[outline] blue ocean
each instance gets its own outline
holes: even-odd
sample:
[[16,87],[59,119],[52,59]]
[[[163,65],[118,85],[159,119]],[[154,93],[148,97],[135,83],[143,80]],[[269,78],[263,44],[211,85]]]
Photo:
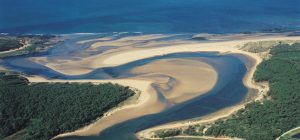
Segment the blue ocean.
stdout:
[[0,33],[50,33],[54,34],[85,33],[137,32],[148,33],[229,33],[252,32],[273,32],[295,30],[300,30],[300,0],[0,0]]

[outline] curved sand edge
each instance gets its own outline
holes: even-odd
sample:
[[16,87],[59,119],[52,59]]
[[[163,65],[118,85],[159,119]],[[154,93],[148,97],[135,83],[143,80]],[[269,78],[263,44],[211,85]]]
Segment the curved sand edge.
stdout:
[[[129,79],[107,80],[48,80],[38,76],[28,77],[30,82],[89,82],[97,84],[98,83],[104,83],[108,82],[120,84],[121,85],[133,87],[140,90],[141,92],[140,96],[138,100],[138,103],[134,104],[126,104],[126,103],[122,106],[117,107],[104,114],[103,117],[98,118],[96,121],[88,125],[73,132],[64,133],[57,136],[52,139],[70,136],[84,136],[97,135],[103,130],[118,123],[137,117],[148,114],[156,113],[161,111],[166,108],[166,104],[161,103],[158,98],[158,94],[151,85],[156,82],[155,79],[150,79],[138,77],[134,77],[134,79]],[[214,80],[210,82],[207,88],[202,89],[200,95],[205,93],[212,88],[216,82],[217,78],[217,74],[213,68],[209,65],[203,62],[197,62],[198,65],[201,65],[201,70],[210,71]],[[195,62],[190,64],[194,65]],[[151,109],[148,107],[151,106]],[[206,75],[209,73],[205,73]]]
[[[260,37],[256,38],[248,39],[235,40],[215,42],[195,43],[180,45],[173,45],[164,47],[154,48],[143,49],[139,49],[124,51],[113,53],[111,53],[107,55],[103,54],[103,56],[104,57],[97,59],[101,61],[95,61],[91,64],[94,66],[105,67],[113,66],[117,66],[138,60],[147,58],[157,56],[175,53],[190,52],[214,52],[227,53],[227,52],[244,54],[246,52],[238,49],[238,46],[242,46],[247,43],[249,42],[270,41],[274,40],[278,41],[289,40],[300,40],[300,36],[292,36],[290,37],[281,35],[281,36]],[[246,53],[251,56],[252,54],[250,53]]]
[[58,135],[51,139],[53,139],[69,136],[78,135],[84,136],[89,135],[93,135],[98,134],[100,130],[86,133],[91,127],[100,120],[105,118],[115,113],[116,112],[133,108],[144,105],[145,104],[151,100],[150,96],[151,96],[149,91],[152,87],[151,86],[151,81],[142,80],[128,79],[106,80],[49,80],[42,77],[36,76],[29,76],[31,77],[26,77],[29,81],[34,83],[37,82],[62,82],[77,83],[90,82],[96,84],[106,83],[110,82],[111,83],[118,84],[135,88],[140,92],[137,103],[129,104],[125,104],[125,105],[114,108],[107,112],[101,117],[94,122],[95,123],[90,124],[72,132],[63,133]]
[[24,45],[18,48],[13,49],[5,51],[0,52],[0,54],[3,54],[12,52],[22,50],[30,46],[31,44],[30,45],[28,41],[25,41]]
[[[191,125],[211,123],[219,119],[225,118],[229,116],[239,110],[245,107],[245,105],[252,101],[248,102],[240,103],[240,104],[230,107],[221,110],[211,114],[205,116],[200,118],[200,120],[192,121],[188,121],[190,120],[176,122],[158,126],[144,130],[141,131],[135,134],[140,139],[157,139],[151,137],[154,135],[154,131],[166,129],[170,129],[182,127]],[[226,50],[231,53],[240,54],[245,56],[253,63],[251,67],[247,67],[247,72],[244,78],[243,77],[243,82],[246,87],[252,89],[257,89],[258,91],[258,95],[251,101],[255,100],[261,100],[268,90],[268,85],[266,84],[262,85],[262,83],[255,83],[253,79],[254,74],[256,70],[256,67],[262,62],[262,58],[257,54],[248,52],[241,50],[239,50],[237,46],[233,47],[227,47],[227,49],[222,48],[221,51],[218,49],[213,50],[213,47],[211,47],[211,51],[223,52]],[[197,138],[199,138],[216,139],[213,137],[201,136]],[[224,137],[219,139],[229,139]],[[241,45],[243,44],[239,44],[237,45]]]
[[227,35],[216,37],[212,37],[209,42],[205,42],[187,41],[179,43],[173,42],[169,44],[161,45],[158,47],[147,47],[137,48],[128,46],[126,47],[122,47],[98,54],[86,57],[79,60],[72,60],[60,61],[54,62],[50,61],[46,58],[41,57],[33,58],[32,57],[33,61],[39,62],[44,65],[60,73],[67,75],[77,75],[86,74],[97,68],[110,67],[117,66],[138,60],[151,57],[169,54],[173,53],[190,52],[198,52],[200,51],[205,52],[216,51],[216,47],[218,52],[224,53],[230,51],[232,47],[235,47],[249,42],[270,41],[275,40],[279,41],[288,40],[300,40],[300,36],[286,36],[286,34],[252,34],[250,35]]
[[[277,138],[274,140],[279,140],[286,135],[296,130],[298,131],[298,128],[300,131],[300,126],[298,127],[297,127],[287,131],[281,135]],[[297,133],[296,132],[296,134],[297,134]]]
[[134,77],[136,78],[149,80],[153,80],[157,88],[158,92],[163,93],[164,98],[167,100],[170,105],[178,104],[202,95],[213,89],[216,83],[217,83],[218,75],[217,71],[210,65],[200,60],[189,58],[169,58],[167,59],[161,59],[133,68],[130,72],[137,76]]
[[[269,37],[271,38],[259,39],[251,39],[251,41],[247,40],[231,41],[218,42],[210,43],[197,43],[185,45],[179,45],[171,46],[160,48],[148,49],[144,49],[129,51],[123,51],[107,55],[100,59],[99,63],[95,63],[96,66],[104,67],[105,66],[115,66],[145,58],[161,55],[180,52],[210,52],[231,53],[236,53],[245,55],[255,59],[257,64],[250,70],[246,76],[244,80],[244,84],[248,87],[252,88],[256,86],[252,81],[253,74],[255,70],[258,63],[261,63],[261,58],[257,55],[247,52],[238,49],[237,45],[242,45],[248,42],[264,41],[275,40],[300,40],[300,37]],[[237,110],[243,107],[243,105],[239,105],[227,110],[226,113],[221,113],[218,118],[207,120],[201,120],[207,122],[211,121],[228,116],[233,113]],[[72,82],[110,82],[114,83],[119,81],[121,85],[126,85],[126,81],[125,84],[123,78],[122,81],[118,80],[76,80]],[[146,99],[145,98],[144,102],[149,102],[149,100],[156,100],[151,98],[150,98],[150,94],[149,90],[151,90],[150,81],[144,81],[148,83],[148,87],[147,91],[141,93],[148,93],[150,99]],[[132,85],[129,83],[129,87],[135,87],[141,90],[140,87],[142,85]],[[57,80],[53,80],[53,82],[67,82],[69,81]],[[82,132],[79,130],[77,131],[66,134],[71,135],[77,132]],[[91,135],[91,133],[85,133],[81,135]],[[246,80],[248,76],[247,75],[251,75],[251,77]],[[121,110],[116,112],[125,111],[127,109]],[[86,126],[85,128],[80,130],[88,129]],[[35,82],[43,82],[43,81],[37,81]],[[141,105],[139,102],[137,106]],[[45,83],[50,81],[44,81]],[[159,108],[163,109],[164,107]],[[119,59],[123,57],[123,59]],[[65,136],[67,135],[63,134]],[[140,80],[135,80],[138,81]],[[58,135],[61,136],[63,135]]]

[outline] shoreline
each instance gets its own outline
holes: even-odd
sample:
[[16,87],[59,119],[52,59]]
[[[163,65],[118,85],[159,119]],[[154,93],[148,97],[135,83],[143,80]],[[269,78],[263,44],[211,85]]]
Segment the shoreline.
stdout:
[[172,44],[156,47],[151,47],[139,48],[124,46],[126,47],[119,47],[116,49],[86,57],[79,60],[72,60],[53,62],[48,60],[46,57],[34,58],[34,61],[58,72],[67,75],[79,75],[86,74],[98,68],[120,66],[120,65],[147,58],[152,57],[175,53],[190,52],[208,52],[231,53],[240,52],[242,51],[237,48],[249,42],[272,41],[284,41],[289,40],[291,41],[300,40],[300,36],[286,36],[286,34],[257,34],[259,35],[252,34],[254,35],[233,36],[235,35],[227,36],[220,36],[216,37],[216,41],[213,37],[210,41],[212,42],[195,42],[197,41],[184,42],[184,44],[176,42]]
[[[239,54],[245,56],[248,60],[253,59],[254,63],[252,67],[248,69],[246,74],[243,78],[243,83],[247,88],[258,89],[258,95],[250,101],[263,99],[263,94],[267,89],[262,88],[262,85],[259,85],[253,81],[253,75],[258,64],[262,62],[262,58],[257,54],[241,50],[240,47],[249,42],[269,41],[300,40],[300,36],[295,36],[289,37],[285,36],[265,37],[265,38],[230,40],[218,42],[201,42],[182,45],[182,44],[156,48],[139,48],[132,50],[124,50],[100,54],[101,56],[97,59],[98,55],[90,57],[82,61],[82,64],[88,64],[95,68],[110,66],[117,66],[134,61],[155,56],[184,52],[217,52],[221,55],[226,54]],[[27,77],[30,82],[84,82],[101,83],[110,82],[139,89],[141,92],[138,103],[134,104],[126,105],[113,111],[113,115],[117,116],[126,114],[127,119],[118,119],[112,124],[102,122],[109,122],[105,116],[100,119],[98,119],[93,123],[88,125],[73,132],[68,132],[55,137],[52,139],[75,135],[80,136],[96,135],[106,128],[113,125],[144,114],[136,110],[136,113],[141,113],[133,115],[126,112],[129,109],[136,108],[147,105],[156,105],[155,109],[151,110],[150,113],[160,112],[162,110],[167,107],[154,101],[159,97],[150,84],[154,82],[149,80],[133,79],[100,80],[48,80],[41,77],[34,76],[32,77]],[[148,137],[151,132],[157,129],[171,128],[176,127],[185,126],[193,124],[206,123],[212,122],[218,119],[227,117],[243,107],[248,102],[226,108],[216,112],[218,114],[213,118],[207,119],[211,116],[215,114],[214,113],[203,116],[202,120],[190,122],[181,121],[176,123],[161,125],[141,131],[135,135],[139,137]],[[91,129],[92,127],[99,125],[101,129]],[[95,58],[92,62],[90,58]],[[53,70],[57,71],[54,67]],[[64,66],[68,68],[68,65]]]
[[[246,44],[246,43],[250,42],[271,41],[280,41],[289,40],[293,41],[296,40],[300,40],[300,36],[294,36],[290,37],[284,36],[272,36],[270,37],[259,38],[251,39],[243,39],[226,41],[210,42],[200,43],[202,42],[182,45],[173,45],[157,48],[138,49],[134,50],[125,51],[121,52],[111,53],[107,56],[104,56],[104,58],[99,59],[101,63],[97,62],[93,63],[93,66],[108,67],[117,66],[138,60],[151,57],[169,54],[175,53],[190,52],[210,52],[229,53],[227,52],[236,53],[240,53],[241,51],[242,50],[238,50],[237,46]],[[105,55],[107,54],[102,54]]]
[[[80,136],[84,136],[93,135],[97,134],[100,130],[95,131],[91,132],[90,130],[87,134],[86,132],[100,121],[118,112],[138,107],[147,104],[147,102],[151,101],[153,97],[151,97],[151,92],[148,91],[152,89],[151,84],[153,82],[145,80],[127,79],[106,80],[49,80],[39,76],[29,76],[31,77],[26,76],[26,77],[29,81],[33,83],[46,82],[60,82],[81,83],[90,82],[95,84],[108,83],[108,82],[125,86],[129,86],[129,87],[139,91],[141,93],[135,93],[139,95],[136,103],[126,104],[119,106],[116,107],[112,109],[107,112],[101,117],[97,119],[92,123],[88,125],[78,129],[72,132],[68,132],[61,134],[58,135],[52,138],[53,139],[61,138],[63,137],[76,135],[81,134]],[[126,102],[127,100],[123,101]]]
[[[151,85],[158,82],[154,79],[150,78],[143,78],[143,76],[137,76],[131,79],[104,80],[48,80],[44,78],[37,76],[27,77],[30,82],[90,82],[95,83],[110,82],[128,86],[133,87],[141,92],[140,96],[136,104],[124,104],[123,106],[119,106],[107,112],[101,117],[100,117],[92,123],[86,126],[72,132],[63,133],[56,136],[53,139],[71,136],[82,136],[97,135],[103,130],[118,123],[141,116],[149,114],[156,113],[160,112],[166,108],[167,106],[159,101],[159,94],[156,89]],[[202,72],[205,75],[211,75],[208,73],[213,73],[212,77],[215,77],[215,79],[208,83],[204,84],[205,86],[200,88],[199,94],[195,94],[194,96],[200,96],[205,93],[212,88],[216,82],[217,75],[214,70],[211,66],[203,62],[196,62],[200,64],[194,66],[200,66],[198,69],[203,70],[203,72],[198,70],[200,77]],[[145,83],[148,89],[144,88],[142,89],[141,85],[133,84],[133,82],[140,82]],[[185,97],[179,94],[180,97],[189,99],[193,96],[189,97],[189,96]],[[177,59],[172,59],[169,61],[180,61]],[[178,78],[179,81],[185,81],[182,79]],[[193,62],[193,66],[195,61],[189,60]],[[151,105],[151,109],[147,108]],[[181,61],[184,62],[189,62],[187,61]],[[147,96],[147,98],[144,97]],[[172,100],[172,98],[169,99]]]
[[18,48],[5,51],[0,52],[0,54],[4,54],[9,53],[16,51],[22,50],[25,49],[31,45],[31,43],[30,45],[27,41],[23,46]]
[[[254,89],[258,90],[255,97],[249,101],[242,101],[242,102],[230,107],[225,108],[213,113],[211,113],[202,117],[186,120],[174,122],[157,126],[140,131],[136,133],[136,136],[140,139],[163,139],[161,138],[151,138],[153,135],[155,131],[167,129],[172,129],[189,126],[189,125],[204,124],[208,124],[213,122],[219,119],[223,119],[233,114],[237,111],[245,107],[245,105],[253,101],[255,101],[262,100],[264,95],[265,95],[268,90],[268,85],[254,82],[254,81],[253,77],[257,67],[262,61],[261,57],[254,53],[247,52],[242,50],[232,52],[231,53],[243,55],[250,63],[252,63],[250,68],[247,67],[247,72],[244,77],[243,80],[244,85],[249,89]],[[215,137],[200,136],[197,138],[213,138]],[[254,91],[249,90],[247,94],[248,95]],[[186,137],[180,135],[177,137]],[[223,137],[220,138],[223,139]]]

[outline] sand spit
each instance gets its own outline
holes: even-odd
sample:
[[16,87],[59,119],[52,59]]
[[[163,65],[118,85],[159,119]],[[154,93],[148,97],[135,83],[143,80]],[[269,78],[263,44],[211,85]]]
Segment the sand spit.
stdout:
[[[218,36],[215,38],[220,40],[216,41],[206,42],[184,41],[180,41],[173,44],[169,42],[164,45],[160,44],[156,42],[152,42],[147,43],[146,47],[140,47],[125,46],[106,51],[102,53],[86,57],[83,57],[77,60],[52,61],[48,60],[47,58],[43,58],[35,57],[33,60],[37,62],[42,59],[44,63],[40,63],[56,71],[66,75],[76,75],[85,74],[90,72],[94,69],[103,67],[107,67],[116,66],[124,64],[138,60],[151,57],[163,55],[174,53],[187,52],[210,52],[214,51],[222,53],[243,53],[238,48],[246,43],[251,42],[267,41],[278,40],[300,40],[300,36],[287,36],[279,34],[274,35],[239,35],[241,36],[234,35],[227,37],[222,37]],[[153,47],[154,46],[160,46],[158,47]],[[147,47],[148,46],[153,46],[151,47]]]
[[[90,72],[99,67],[98,65],[92,65],[97,61],[98,61],[102,54],[108,54],[112,53],[125,51],[129,50],[133,50],[136,48],[146,48],[166,46],[170,45],[179,44],[185,44],[192,41],[172,40],[164,40],[164,38],[172,37],[177,35],[169,35],[153,34],[148,35],[132,36],[123,37],[118,39],[107,37],[94,39],[84,40],[73,42],[78,45],[77,49],[72,46],[67,45],[58,47],[65,47],[68,51],[64,52],[61,54],[55,54],[55,57],[49,56],[31,57],[30,60],[34,62],[48,67],[66,75],[76,75],[85,74]],[[89,46],[88,48],[82,49],[78,46]]]
[[253,39],[234,40],[230,41],[215,42],[199,43],[195,43],[184,45],[178,45],[156,48],[146,49],[126,50],[128,51],[119,52],[112,54],[101,59],[102,61],[95,62],[93,65],[106,66],[115,66],[120,65],[141,59],[167,54],[185,52],[214,52],[214,51],[222,53],[239,53],[243,54],[243,51],[239,50],[238,48],[248,42],[270,41],[271,40],[300,40],[300,36],[288,37],[283,36],[281,37],[268,37]]
[[[132,70],[132,73],[138,75],[129,79],[105,80],[48,80],[38,76],[28,77],[31,82],[83,82],[102,83],[107,82],[116,83],[121,85],[133,87],[141,91],[138,103],[136,104],[125,105],[117,108],[105,114],[104,117],[100,118],[92,124],[72,132],[59,135],[54,138],[77,135],[75,136],[81,136],[98,135],[103,130],[118,123],[141,116],[160,112],[170,105],[169,103],[177,104],[201,95],[212,89],[217,80],[217,72],[209,65],[200,60],[186,59],[165,59],[155,61],[143,66],[137,67]],[[168,87],[172,89],[163,91],[165,97],[168,103],[163,103],[159,98],[158,92],[153,88],[153,84],[159,85],[160,88]],[[177,83],[173,85],[168,85],[170,81],[169,78],[171,78]],[[191,86],[197,86],[197,88],[191,88]],[[177,71],[173,71],[176,67]]]
[[[252,78],[257,66],[262,60],[260,56],[254,53],[247,52],[239,49],[246,43],[251,42],[278,40],[300,40],[300,36],[293,36],[289,37],[284,35],[246,35],[244,36],[224,37],[215,42],[197,42],[193,41],[184,44],[180,43],[158,47],[152,47],[138,48],[129,46],[107,51],[103,53],[82,58],[78,60],[50,61],[46,58],[38,58],[33,61],[42,61],[41,63],[54,70],[67,75],[75,75],[87,73],[97,68],[118,66],[123,64],[151,57],[175,53],[188,52],[218,52],[221,54],[226,54],[231,53],[244,55],[250,59],[253,63],[248,69],[247,73],[243,80],[244,84],[249,88],[258,90],[257,100],[262,98],[263,93],[265,93],[267,89],[256,83],[254,83]],[[113,125],[140,116],[160,112],[166,108],[167,106],[158,99],[158,94],[152,86],[151,84],[156,83],[161,84],[162,89],[164,89],[168,92],[172,93],[171,96],[166,96],[166,98],[175,103],[195,97],[195,95],[189,96],[184,96],[179,93],[188,88],[189,87],[183,87],[179,89],[177,86],[188,84],[188,80],[192,80],[194,79],[187,74],[183,73],[179,74],[158,66],[166,65],[173,69],[183,69],[187,68],[179,63],[190,61],[188,63],[196,67],[201,65],[202,69],[198,71],[203,71],[212,75],[216,75],[206,63],[200,64],[196,63],[191,60],[167,60],[163,61],[159,60],[137,68],[132,71],[134,73],[146,73],[145,75],[138,77],[134,77],[130,79],[102,80],[74,80],[70,81],[62,80],[49,80],[39,77],[29,77],[30,82],[89,82],[98,83],[109,82],[116,83],[127,86],[133,87],[141,91],[138,104],[125,106],[104,117],[99,119],[94,123],[76,131],[59,135],[56,137],[60,137],[76,135],[80,136],[97,135],[103,130]],[[230,115],[236,111],[244,107],[244,103],[227,108],[207,116],[202,117],[200,120],[192,121],[186,121],[163,125],[142,131],[136,135],[140,138],[151,138],[153,131],[164,129],[173,128],[195,124],[209,123],[221,118],[224,118]],[[200,91],[200,95],[206,92],[212,88],[214,84],[214,79],[209,86],[208,84],[205,89],[192,89],[191,93]],[[169,80],[165,78],[167,77],[171,77],[178,81],[174,85],[174,91],[168,89],[167,84]],[[158,75],[164,75],[165,77],[157,76]],[[197,72],[197,69],[196,70],[191,72]]]

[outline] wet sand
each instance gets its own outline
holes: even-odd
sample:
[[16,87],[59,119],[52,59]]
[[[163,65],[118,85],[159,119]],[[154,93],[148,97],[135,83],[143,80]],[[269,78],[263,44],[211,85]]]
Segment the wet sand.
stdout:
[[[90,72],[94,69],[104,67],[109,67],[121,65],[127,63],[138,60],[151,57],[173,53],[188,52],[210,52],[231,53],[235,53],[244,54],[244,51],[239,50],[240,47],[249,42],[267,41],[276,40],[300,40],[300,36],[294,36],[288,37],[284,35],[274,35],[270,36],[266,35],[251,35],[247,36],[238,36],[235,40],[233,36],[229,39],[225,37],[218,39],[223,39],[223,40],[212,42],[197,42],[193,41],[187,42],[177,42],[173,44],[164,46],[156,47],[146,47],[142,48],[130,47],[122,47],[110,50],[103,53],[81,58],[78,60],[66,60],[58,62],[54,61],[50,61],[46,58],[42,58],[36,57],[32,59],[37,62],[42,60],[44,62],[40,64],[42,64],[54,70],[67,75],[74,75],[85,74]],[[147,44],[151,46],[151,43]]]
[[[28,78],[30,82],[80,82],[78,83],[85,82],[90,82],[96,84],[109,82],[119,84],[124,86],[135,87],[141,92],[137,103],[135,104],[126,105],[115,109],[112,111],[110,111],[114,113],[108,113],[98,119],[93,123],[87,126],[77,130],[73,132],[62,134],[55,137],[54,138],[62,137],[67,136],[78,135],[82,136],[95,135],[99,133],[102,130],[115,124],[135,117],[146,114],[158,112],[164,109],[165,108],[163,104],[159,103],[157,94],[151,86],[152,81],[140,80],[131,79],[109,80],[49,80],[38,76],[34,76],[32,77],[26,77]],[[148,106],[150,105],[153,107],[150,109],[145,110],[144,108]]]
[[[108,82],[116,83],[127,86],[133,87],[141,91],[138,104],[125,105],[114,110],[106,114],[105,117],[100,118],[92,124],[73,132],[59,135],[54,138],[77,135],[78,136],[82,136],[97,135],[103,130],[118,123],[141,116],[160,112],[167,108],[170,104],[175,104],[180,103],[201,95],[213,88],[217,80],[217,73],[211,66],[198,60],[186,59],[164,59],[155,61],[146,65],[134,68],[131,72],[134,74],[139,75],[129,79],[107,80],[49,80],[36,76],[27,78],[32,82],[91,82],[97,84],[97,83]],[[159,88],[162,89],[163,95],[167,102],[168,103],[162,102],[159,98],[159,94],[153,86],[153,84],[159,85]],[[172,78],[175,83],[171,86],[169,78]]]
[[[179,103],[193,98],[203,94],[212,89],[215,84],[217,80],[217,72],[209,65],[198,60],[182,59],[162,59],[164,60],[159,60],[152,63],[141,66],[136,68],[132,70],[132,73],[137,74],[141,77],[146,76],[145,79],[149,79],[156,80],[150,77],[161,77],[165,76],[170,77],[174,80],[167,79],[163,83],[161,78],[160,80],[161,82],[157,81],[154,83],[159,83],[163,86],[162,91],[165,97],[169,102],[174,103]],[[171,84],[171,87],[167,86]]]
[[[253,79],[254,73],[256,71],[256,67],[262,62],[262,58],[257,54],[255,53],[251,53],[240,50],[234,50],[234,53],[238,53],[243,55],[247,57],[247,58],[251,64],[247,66],[247,72],[243,80],[244,85],[250,89],[255,89],[258,91],[255,93],[251,93],[249,92],[254,92],[253,90],[249,90],[248,96],[250,94],[257,94],[254,98],[249,101],[243,102],[239,104],[229,107],[223,109],[205,116],[191,120],[187,120],[161,125],[137,132],[136,136],[141,139],[151,139],[155,133],[154,132],[159,130],[170,129],[178,128],[193,125],[203,125],[211,123],[219,119],[222,119],[227,117],[239,110],[245,107],[246,104],[253,101],[254,100],[259,100],[263,99],[263,96],[267,93],[269,89],[267,83],[255,83]],[[206,137],[201,137],[204,138]]]
[[154,34],[149,34],[151,35],[147,35],[131,36],[125,37],[115,40],[107,40],[100,42],[93,43],[91,46],[91,49],[96,49],[103,46],[123,46],[121,47],[128,46],[132,46],[140,44],[146,41],[149,41],[161,38],[169,37],[171,35]]
[[[168,107],[168,106],[160,101],[156,89],[153,88],[153,83],[160,85],[160,89],[168,93],[165,97],[171,103],[179,103],[203,94],[212,88],[217,79],[217,75],[213,69],[207,64],[190,60],[174,59],[176,60],[161,60],[136,68],[132,72],[141,75],[130,79],[106,80],[73,80],[69,82],[95,82],[93,83],[110,82],[137,88],[142,92],[138,103],[134,105],[129,105],[118,109],[109,115],[99,119],[94,123],[77,131],[60,135],[57,137],[76,135],[81,136],[96,135],[106,128],[123,121],[147,114],[156,113],[161,111]],[[257,65],[262,61],[261,57],[256,54],[240,50],[240,47],[247,42],[251,42],[275,40],[300,40],[300,36],[288,37],[279,35],[277,36],[253,36],[248,39],[245,37],[240,37],[235,40],[226,40],[214,42],[191,42],[184,44],[180,43],[161,47],[147,47],[143,48],[127,47],[123,47],[87,57],[82,58],[78,60],[70,60],[50,61],[46,58],[39,57],[31,59],[42,64],[52,69],[67,75],[85,74],[97,68],[112,66],[117,66],[138,60],[151,57],[174,53],[187,52],[217,52],[226,54],[231,53],[244,55],[253,61],[254,65],[249,68],[244,80],[244,84],[249,88],[259,89],[257,99],[261,98],[266,89],[253,82],[252,78]],[[226,117],[244,106],[244,104],[240,104],[220,111],[212,118],[207,119],[203,118],[196,123],[210,122],[220,118]],[[176,124],[165,125],[145,130],[138,134],[141,137],[149,137],[152,131],[169,127],[171,128],[186,125],[181,122]],[[36,77],[28,77],[31,82],[66,82],[66,80],[48,80]],[[208,77],[212,77],[211,81],[206,83],[200,80]],[[172,82],[174,88],[170,88],[170,77],[176,80]],[[191,73],[184,72],[187,68]],[[197,83],[202,87],[196,88],[198,86],[194,84]]]

